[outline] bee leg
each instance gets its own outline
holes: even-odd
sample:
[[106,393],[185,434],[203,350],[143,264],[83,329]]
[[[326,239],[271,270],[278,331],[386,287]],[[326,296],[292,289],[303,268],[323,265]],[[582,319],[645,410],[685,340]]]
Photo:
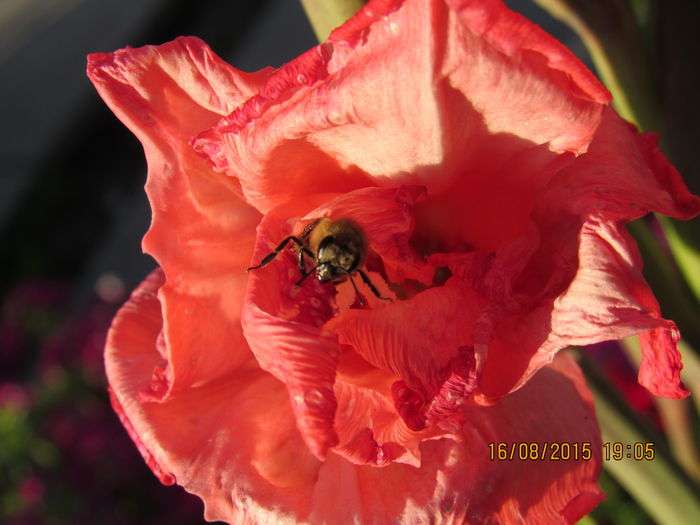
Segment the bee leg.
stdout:
[[[298,266],[302,276],[305,276],[307,272],[306,273],[304,254],[308,255],[309,257],[314,258],[314,254],[308,249],[300,249],[298,253]],[[318,224],[321,219],[317,219],[306,225],[299,238],[305,242],[306,242],[311,233]],[[302,247],[305,248],[305,245]]]
[[352,285],[356,294],[356,302],[360,304],[363,308],[366,304],[366,299],[363,295],[359,290],[352,276],[353,275],[349,275],[349,278]]
[[[314,254],[308,249],[304,249],[305,245],[298,251],[298,267],[303,278],[307,275],[304,256],[305,254],[314,259]],[[305,242],[310,235],[313,230],[317,225],[321,221],[318,219],[306,225],[299,238]]]
[[299,247],[301,252],[305,253],[313,258],[313,252],[306,247],[303,241],[298,238],[294,236],[289,236],[282,241],[275,249],[274,251],[265,256],[259,264],[248,268],[247,267],[247,271],[254,270],[262,267],[266,265],[272,261],[287,245],[290,241],[295,243]]
[[305,253],[304,251],[300,249],[298,253],[298,267],[301,274],[303,277],[306,273],[305,261],[304,257]]
[[393,302],[392,299],[381,296],[380,292],[372,282],[369,277],[364,271],[360,269],[358,271],[363,281],[370,289],[376,297],[382,300],[387,301]]
[[308,276],[312,274],[316,270],[317,266],[314,266],[312,269],[307,272],[303,272],[301,278],[295,283],[295,287],[299,287]]

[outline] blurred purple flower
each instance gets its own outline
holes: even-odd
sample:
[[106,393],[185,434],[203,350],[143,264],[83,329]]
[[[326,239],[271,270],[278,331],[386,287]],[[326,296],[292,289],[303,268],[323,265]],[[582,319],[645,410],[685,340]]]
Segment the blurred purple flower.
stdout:
[[13,374],[23,361],[32,357],[27,353],[31,350],[32,342],[45,336],[55,323],[59,322],[63,314],[64,306],[68,296],[68,287],[62,284],[50,281],[37,280],[20,283],[5,296],[0,307],[0,370],[2,375]]
[[661,429],[661,420],[652,395],[637,382],[637,371],[625,354],[617,341],[609,341],[588,346],[586,355],[592,358],[600,368],[601,371],[622,397],[634,411],[650,420],[657,428]]
[[18,410],[26,409],[30,403],[30,395],[25,387],[17,383],[7,382],[3,383],[0,383],[0,409],[9,407]]
[[[16,286],[0,303],[0,409],[11,408],[22,415],[21,424],[14,432],[23,432],[24,449],[11,457],[11,465],[0,464],[0,498],[15,501],[8,509],[0,508],[0,524],[5,525],[36,525],[48,523],[92,523],[96,519],[103,525],[140,523],[199,524],[202,512],[201,504],[180,490],[163,488],[153,479],[110,407],[106,394],[102,355],[106,331],[118,305],[112,301],[115,294],[96,293],[91,302],[79,315],[70,315],[66,308],[70,295],[70,286],[47,281],[30,281]],[[11,471],[26,473],[18,478],[2,476]],[[49,460],[37,452],[37,445],[44,448]]]
[[25,505],[34,505],[41,501],[44,495],[45,489],[44,484],[36,475],[30,475],[19,485],[19,493]]

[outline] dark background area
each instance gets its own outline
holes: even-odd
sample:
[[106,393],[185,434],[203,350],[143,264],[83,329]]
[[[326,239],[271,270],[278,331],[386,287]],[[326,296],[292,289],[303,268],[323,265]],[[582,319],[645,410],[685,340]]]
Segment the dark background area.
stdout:
[[[157,523],[186,524],[203,522],[200,502],[176,487],[164,488],[148,470],[108,405],[101,355],[104,335],[113,314],[131,290],[155,265],[141,250],[140,241],[148,226],[150,213],[143,187],[147,167],[140,144],[101,101],[85,76],[85,56],[90,52],[161,43],[182,35],[198,35],[222,57],[242,70],[254,70],[270,65],[279,66],[315,44],[315,38],[301,8],[295,0],[240,1],[122,0],[1,0],[0,11],[0,269],[0,523],[14,524],[51,523]],[[507,3],[542,25],[586,60],[582,44],[566,27],[552,19],[528,0],[514,0]],[[625,505],[629,498],[608,479],[606,488]]]

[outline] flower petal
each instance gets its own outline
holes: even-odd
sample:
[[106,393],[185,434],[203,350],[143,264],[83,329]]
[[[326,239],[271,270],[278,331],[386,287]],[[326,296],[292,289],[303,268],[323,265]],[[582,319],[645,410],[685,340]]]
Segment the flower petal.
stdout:
[[[332,302],[335,290],[332,284],[323,285],[314,278],[307,279],[303,287],[294,286],[299,277],[296,260],[290,249],[281,252],[271,264],[251,272],[242,315],[242,326],[247,341],[260,366],[287,385],[291,402],[299,428],[308,446],[317,457],[324,459],[329,448],[339,443],[333,425],[337,403],[333,389],[339,350],[335,337],[321,328],[334,312]],[[253,261],[260,261],[277,246],[280,241],[293,233],[287,218],[296,216],[292,210],[275,210],[280,213],[268,213],[260,223]],[[296,211],[298,217],[308,210]]]
[[346,25],[335,31],[328,41],[278,70],[259,95],[194,141],[200,152],[217,151],[215,156],[209,155],[215,166],[238,178],[248,201],[264,213],[286,198],[300,198],[314,188],[342,191],[378,183],[422,183],[432,192],[446,191],[467,172],[479,179],[497,181],[492,168],[501,168],[502,160],[544,144],[554,158],[558,153],[585,151],[599,122],[603,106],[611,100],[608,93],[589,71],[562,45],[526,19],[508,10],[500,1],[476,2],[472,1],[374,0]]
[[[192,137],[207,128],[255,93],[269,75],[268,69],[252,74],[240,72],[224,63],[202,42],[195,38],[180,38],[168,44],[89,55],[87,73],[100,94],[113,111],[136,135],[143,144],[148,163],[147,191],[153,214],[152,223],[143,243],[144,250],[155,258],[166,274],[166,282],[159,292],[163,306],[164,330],[160,345],[163,357],[156,365],[153,382],[145,393],[153,399],[161,399],[192,384],[213,380],[240,366],[250,356],[239,326],[240,310],[246,278],[243,271],[252,251],[255,227],[260,215],[242,200],[237,182],[212,171],[209,164],[193,152],[189,144]],[[199,325],[192,320],[207,319],[206,325]]]
[[[680,370],[682,366],[676,344],[678,333],[674,323],[661,318],[658,304],[641,273],[641,260],[634,242],[622,225],[594,217],[577,227],[577,219],[570,217],[569,227],[560,215],[559,231],[569,242],[548,237],[554,245],[569,244],[566,250],[558,249],[557,256],[561,258],[559,271],[565,275],[548,283],[555,291],[562,281],[571,283],[554,300],[546,301],[526,313],[517,312],[500,320],[494,329],[498,335],[491,345],[479,387],[488,397],[498,397],[523,385],[537,370],[551,361],[558,350],[574,345],[587,345],[637,334],[642,334],[643,363],[640,372],[640,381],[654,394],[669,397],[685,397],[687,393],[680,383]],[[526,281],[527,270],[518,278]],[[579,238],[571,234],[578,231]],[[566,278],[573,270],[573,277]]]
[[[283,250],[271,264],[251,272],[244,308],[243,323],[245,336],[260,366],[288,385],[292,405],[298,418],[299,427],[311,450],[320,458],[324,458],[328,449],[340,443],[341,448],[348,446],[349,433],[354,435],[356,428],[339,435],[334,427],[338,389],[362,397],[376,406],[376,410],[386,415],[384,397],[375,393],[354,390],[349,387],[334,386],[340,349],[336,335],[329,326],[324,326],[337,312],[341,299],[336,300],[336,285],[329,283],[322,284],[312,276],[300,287],[294,286],[300,275],[295,257],[290,250]],[[265,215],[258,228],[258,237],[253,261],[260,261],[284,239],[314,219],[325,217],[353,219],[361,226],[371,249],[384,259],[389,274],[398,279],[432,275],[432,270],[413,253],[408,244],[413,226],[411,210],[413,205],[425,193],[421,187],[401,187],[397,188],[365,188],[340,196],[318,194],[311,198],[277,208]],[[368,458],[377,450],[365,449],[359,455]],[[350,283],[337,287],[349,291]],[[381,302],[372,296],[370,304]],[[362,438],[363,446],[370,446],[368,441]]]
[[[226,380],[189,388],[159,403],[144,402],[140,393],[149,382],[151,371],[159,359],[156,345],[162,322],[156,290],[164,280],[158,271],[144,282],[117,315],[109,334],[106,350],[107,374],[121,418],[150,465],[164,482],[176,482],[205,500],[205,518],[233,523],[258,522],[413,523],[438,516],[473,523],[518,521],[552,523],[571,523],[592,509],[602,496],[595,483],[600,467],[600,441],[590,397],[580,372],[571,359],[562,356],[535,376],[525,387],[491,407],[465,407],[459,436],[424,441],[420,446],[421,467],[396,462],[381,468],[354,465],[333,452],[322,465],[306,450],[289,406],[285,386],[249,362]],[[545,441],[591,443],[591,461],[498,462],[489,460],[488,442],[541,442]],[[355,397],[358,407],[339,405],[353,413],[355,422],[362,420],[361,408],[379,407],[362,395]],[[398,435],[390,432],[378,438],[383,443],[393,441]]]
[[583,216],[595,213],[603,215],[610,220],[633,220],[651,211],[682,219],[688,219],[700,214],[700,197],[691,194],[677,171],[668,161],[658,147],[658,138],[652,133],[639,134],[633,126],[620,118],[612,108],[607,108],[589,150],[560,172],[540,198],[540,207],[550,213],[561,210]]
[[302,515],[308,512],[308,502],[302,496],[315,481],[320,464],[306,449],[296,428],[284,385],[259,369],[251,359],[225,380],[188,388],[158,403],[144,401],[141,393],[149,384],[152,370],[161,359],[155,345],[163,324],[156,290],[163,284],[163,273],[157,270],[137,288],[113,321],[106,347],[106,369],[117,412],[152,470],[166,484],[177,483],[204,499],[207,519],[254,520],[269,516],[277,506]]
[[479,301],[469,289],[461,286],[453,279],[442,286],[425,290],[408,301],[402,301],[369,310],[347,310],[329,323],[328,327],[338,334],[339,342],[350,347],[369,363],[398,377],[420,398],[427,402],[435,397],[457,363],[461,350],[472,348],[474,341],[474,324],[479,314]]
[[335,426],[339,439],[339,444],[333,451],[351,462],[360,465],[386,466],[394,462],[405,463],[416,467],[420,467],[420,442],[431,435],[426,432],[413,432],[397,414],[388,391],[393,378],[385,373],[383,385],[375,383],[370,386],[359,386],[353,382],[348,382],[338,379],[335,385],[335,392],[339,403],[335,421]]
[[[684,397],[688,394],[680,384],[679,372],[682,366],[676,344],[678,332],[674,324],[661,318],[657,302],[641,274],[642,262],[634,242],[624,229],[623,223],[654,211],[680,218],[690,218],[700,213],[700,198],[689,193],[679,174],[659,151],[653,135],[640,135],[611,109],[606,109],[589,151],[558,172],[538,198],[530,219],[535,230],[521,239],[531,248],[519,258],[523,262],[498,277],[511,283],[506,295],[511,302],[496,325],[497,338],[490,345],[480,389],[490,397],[497,397],[524,383],[531,374],[551,360],[555,352],[569,345],[583,345],[640,334],[644,358],[639,379],[653,394],[669,397]],[[513,250],[511,244],[500,251]]]
[[[580,371],[568,356],[560,356],[555,362],[541,371],[523,388],[491,407],[472,406],[465,410],[460,441],[443,437],[421,443],[422,466],[418,468],[398,463],[381,468],[354,467],[332,454],[321,468],[315,490],[311,521],[333,523],[530,523],[573,523],[592,510],[604,496],[595,482],[601,469],[600,435],[596,424],[591,396]],[[590,447],[591,456],[589,461],[493,461],[489,459],[489,443],[500,443],[509,447],[511,443],[577,443],[580,451],[583,443]]]
[[[574,523],[594,508],[604,497],[596,482],[601,470],[600,436],[595,417],[592,398],[581,371],[570,356],[562,355],[547,367],[540,371],[524,389],[528,391],[521,396],[513,395],[483,412],[475,409],[469,420],[487,440],[510,443],[536,442],[589,444],[592,454],[589,461],[550,461],[535,464],[519,461],[499,463],[503,477],[495,476],[494,483],[498,488],[490,497],[491,503],[482,508],[496,507],[501,522],[518,522],[521,515],[524,523]],[[546,407],[548,414],[542,415],[531,407]],[[496,492],[502,494],[501,507],[492,505],[498,498]],[[551,485],[545,480],[550,477],[558,480]]]

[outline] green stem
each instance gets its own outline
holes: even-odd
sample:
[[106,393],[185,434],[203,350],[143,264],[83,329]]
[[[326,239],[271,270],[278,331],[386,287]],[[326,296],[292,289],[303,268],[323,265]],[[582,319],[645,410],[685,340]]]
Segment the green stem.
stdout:
[[570,25],[578,34],[586,46],[599,74],[614,97],[613,103],[620,114],[626,119],[633,122],[644,129],[658,129],[658,99],[655,92],[653,79],[651,75],[650,60],[645,48],[643,37],[636,25],[634,12],[625,0],[534,0],[542,7],[555,17]]
[[325,40],[333,29],[341,25],[361,8],[366,3],[362,0],[300,0],[306,14],[317,38],[321,43]]
[[[653,461],[637,461],[630,459],[604,461],[604,467],[660,525],[689,525],[696,524],[700,511],[700,503],[694,495],[692,489],[677,476],[668,461],[658,453]],[[594,395],[597,416],[601,426],[603,442],[631,444],[645,441],[643,435],[594,388],[590,388]]]
[[644,275],[658,299],[664,316],[676,321],[684,338],[695,348],[700,347],[700,311],[697,303],[673,262],[661,249],[658,242],[649,228],[642,220],[629,223],[628,227],[637,242],[644,261]]
[[[667,399],[655,397],[654,401],[660,414],[665,432],[669,439],[670,448],[675,459],[685,472],[696,481],[700,480],[700,456],[698,452],[692,421],[691,403],[689,399]],[[634,337],[629,337],[622,342],[623,347],[630,360],[639,368],[641,357],[638,339]],[[688,379],[687,366],[682,373],[684,381],[695,397],[699,394],[697,378]],[[685,362],[687,356],[683,355]]]
[[609,384],[594,361],[587,357],[586,352],[578,350],[574,354],[586,375],[588,385],[594,399],[597,419],[600,425],[603,443],[622,443],[624,447],[638,443],[653,443],[655,455],[652,461],[636,461],[624,458],[618,461],[603,458],[603,465],[607,473],[616,480],[653,519],[660,524],[687,524],[696,523],[700,510],[700,500],[698,496],[698,486],[670,459],[669,446],[663,435],[646,425]]
[[696,410],[700,415],[700,359],[695,351],[691,348],[682,340],[679,343],[679,349],[681,353],[684,367],[681,373],[681,376],[686,385],[693,393],[692,398],[695,404]]
[[573,354],[579,362],[587,376],[587,382],[594,399],[597,419],[600,425],[603,443],[621,443],[625,446],[639,442],[654,443],[655,457],[650,461],[637,461],[625,458],[619,461],[603,458],[603,465],[607,473],[619,483],[655,521],[662,525],[673,525],[695,524],[700,513],[700,501],[697,496],[697,489],[691,480],[687,478],[669,458],[667,445],[662,435],[657,434],[650,428],[643,429],[643,424],[608,384],[593,361],[586,357],[585,351],[578,351]]
[[697,239],[693,239],[693,236],[697,236],[697,233],[691,224],[677,222],[667,217],[658,215],[657,217],[661,224],[667,237],[671,251],[674,254],[675,260],[687,283],[697,300],[700,300],[700,249],[698,249]]

